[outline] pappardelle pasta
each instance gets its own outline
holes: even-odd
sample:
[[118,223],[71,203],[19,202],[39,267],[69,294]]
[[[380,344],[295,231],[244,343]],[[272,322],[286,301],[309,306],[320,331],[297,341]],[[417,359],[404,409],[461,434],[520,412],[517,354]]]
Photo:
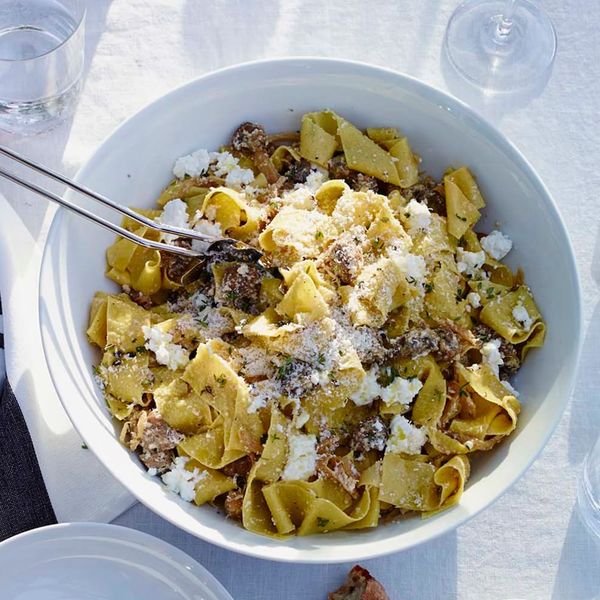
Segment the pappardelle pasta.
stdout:
[[[149,474],[159,476],[169,489],[195,504],[214,503],[252,532],[273,536],[302,535],[370,527],[411,514],[431,515],[457,504],[470,474],[469,454],[490,450],[514,431],[521,405],[509,380],[531,349],[542,345],[546,327],[521,271],[514,272],[502,262],[513,242],[499,230],[484,234],[473,231],[486,204],[474,177],[466,167],[448,170],[439,182],[419,172],[419,158],[396,128],[360,129],[330,110],[303,115],[299,133],[267,135],[261,126],[245,122],[234,132],[230,145],[215,152],[200,149],[175,161],[174,178],[158,198],[156,209],[138,211],[160,222],[240,241],[263,252],[262,259],[233,243],[209,249],[206,242],[163,235],[164,242],[191,246],[203,253],[202,259],[190,259],[137,246],[121,237],[107,251],[107,276],[121,286],[121,293],[98,292],[92,300],[88,337],[103,353],[95,374],[111,413],[120,422],[121,442],[138,453]],[[158,240],[159,233],[125,218],[124,228]]]

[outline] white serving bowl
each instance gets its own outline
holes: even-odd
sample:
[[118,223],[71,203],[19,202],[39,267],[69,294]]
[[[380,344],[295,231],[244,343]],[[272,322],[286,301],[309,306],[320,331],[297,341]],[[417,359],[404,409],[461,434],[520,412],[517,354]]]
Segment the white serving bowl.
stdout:
[[[174,159],[199,148],[215,148],[227,141],[236,126],[247,119],[264,124],[270,132],[297,129],[302,113],[327,107],[335,110],[359,126],[396,126],[408,136],[413,148],[423,157],[423,169],[438,178],[449,165],[467,164],[476,175],[488,204],[480,230],[492,230],[497,221],[515,243],[507,263],[512,267],[522,266],[549,328],[545,347],[533,351],[515,380],[524,404],[516,432],[505,443],[474,461],[472,477],[458,506],[426,520],[415,518],[369,530],[276,540],[250,533],[207,506],[197,508],[169,492],[158,479],[148,477],[135,455],[119,444],[114,425],[91,373],[98,356],[85,337],[90,301],[95,290],[116,291],[116,287],[104,277],[105,249],[113,240],[112,234],[61,209],[53,221],[43,259],[40,284],[40,323],[45,354],[53,380],[65,408],[79,433],[110,472],[145,505],[172,523],[198,537],[237,552],[273,560],[316,563],[354,561],[406,549],[450,531],[492,503],[520,477],[542,449],[563,412],[572,388],[581,341],[580,291],[574,258],[565,228],[550,195],[528,162],[501,134],[459,101],[425,84],[392,71],[347,61],[296,58],[244,64],[201,77],[157,100],[124,123],[102,145],[76,177],[79,182],[127,206],[150,207],[169,180]],[[107,217],[111,213],[92,207]]]

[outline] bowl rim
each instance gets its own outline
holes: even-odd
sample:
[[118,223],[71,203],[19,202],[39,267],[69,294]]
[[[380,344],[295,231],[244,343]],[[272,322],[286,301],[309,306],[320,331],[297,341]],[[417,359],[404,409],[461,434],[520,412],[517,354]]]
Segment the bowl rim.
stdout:
[[[506,153],[509,158],[519,164],[552,212],[555,223],[566,242],[566,258],[573,275],[572,293],[576,306],[574,340],[575,344],[574,367],[569,373],[564,396],[539,445],[522,467],[515,471],[499,493],[477,507],[457,516],[455,520],[442,526],[425,539],[409,539],[391,546],[381,539],[377,550],[363,551],[358,539],[351,557],[338,558],[328,553],[326,560],[321,554],[305,553],[300,549],[292,556],[282,555],[272,552],[267,556],[254,546],[224,539],[212,539],[179,522],[166,511],[158,510],[120,474],[115,473],[106,459],[90,445],[95,455],[116,480],[150,510],[173,525],[198,538],[225,549],[251,557],[297,564],[331,564],[375,558],[406,550],[431,541],[456,529],[489,507],[514,486],[540,455],[563,415],[574,390],[583,343],[582,298],[579,272],[569,234],[555,201],[535,169],[516,146],[496,127],[464,102],[442,89],[396,70],[360,61],[325,57],[296,56],[248,61],[214,70],[193,78],[147,103],[112,130],[78,170],[73,180],[77,181],[86,176],[90,164],[102,156],[108,141],[142,113],[169,100],[201,82],[205,82],[236,72],[285,65],[305,66],[309,63],[326,67],[338,66],[352,70],[354,74],[374,75],[397,81],[402,80],[407,89],[420,95],[427,96],[428,100],[455,112],[461,112],[476,124],[482,135]],[[38,279],[38,301],[42,296],[44,268],[48,260],[50,244],[58,239],[59,226],[65,213],[63,208],[59,207],[52,219],[44,247]],[[43,329],[43,314],[38,310],[38,319],[44,356],[55,390],[76,431],[83,437],[79,424],[72,419],[70,405],[60,394],[56,375],[50,365],[48,348]],[[256,537],[260,548],[260,536]]]

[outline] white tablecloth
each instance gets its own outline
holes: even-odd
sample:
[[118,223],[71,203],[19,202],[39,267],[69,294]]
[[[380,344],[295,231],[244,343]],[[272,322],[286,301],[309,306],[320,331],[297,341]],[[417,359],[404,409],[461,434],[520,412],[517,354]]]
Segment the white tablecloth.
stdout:
[[[472,94],[447,76],[439,55],[445,26],[456,0],[387,1],[231,0],[89,0],[86,74],[82,96],[73,120],[51,133],[26,140],[0,133],[1,142],[72,175],[111,130],[129,115],[168,90],[201,73],[242,61],[284,55],[314,55],[350,58],[398,69],[468,99],[515,142],[537,169],[557,201],[573,241],[583,284],[585,328],[584,352],[573,400],[544,453],[518,484],[488,510],[458,530],[419,548],[364,564],[383,581],[394,599],[529,599],[584,600],[600,597],[600,554],[582,526],[575,507],[576,482],[582,459],[600,430],[598,350],[600,343],[599,277],[600,169],[597,118],[600,94],[600,4],[583,0],[548,0],[544,2],[558,27],[559,50],[552,78],[538,96],[491,102]],[[347,566],[311,567],[282,565],[236,556],[189,537],[137,504],[115,522],[148,531],[180,547],[206,565],[238,599],[325,598],[325,592],[338,584]],[[18,243],[20,250],[11,257],[12,276],[4,276],[4,293],[13,284],[31,291],[52,210],[37,199],[2,183],[0,188],[23,221],[11,219],[11,226],[2,228],[6,248]],[[35,397],[56,401],[46,371],[32,340],[16,329],[7,352],[7,369],[25,412],[35,413]],[[59,520],[113,518],[130,500],[116,484],[108,487],[101,504],[89,498],[81,502],[76,490],[60,490],[61,477],[41,456],[41,461]],[[34,299],[23,293],[15,310],[15,327],[26,327],[27,315],[35,312]],[[101,486],[108,485],[108,475],[88,456],[79,460]],[[66,430],[64,417],[54,408],[64,442],[77,447],[77,436]],[[47,443],[47,432],[33,436],[41,446]],[[7,213],[0,204],[0,226],[6,224]]]

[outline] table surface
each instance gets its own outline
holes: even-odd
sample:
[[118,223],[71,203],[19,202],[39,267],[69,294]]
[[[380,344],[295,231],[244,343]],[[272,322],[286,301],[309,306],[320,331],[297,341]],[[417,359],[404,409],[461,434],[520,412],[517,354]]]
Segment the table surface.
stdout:
[[[500,128],[529,159],[555,197],[570,234],[577,257],[583,287],[585,330],[583,356],[572,401],[547,447],[528,473],[493,506],[454,532],[410,551],[363,563],[389,588],[392,599],[534,599],[579,600],[600,598],[600,552],[579,520],[575,503],[576,483],[583,458],[600,430],[599,375],[597,353],[600,341],[600,259],[598,197],[600,181],[597,115],[600,92],[600,3],[583,0],[548,0],[544,2],[556,25],[560,47],[549,85],[521,98],[487,99],[465,89],[447,71],[440,57],[444,30],[456,0],[383,1],[237,0],[210,2],[192,0],[93,0],[88,3],[87,55],[82,96],[74,118],[51,133],[24,140],[0,133],[0,142],[71,175],[116,126],[151,100],[192,78],[220,67],[249,60],[290,55],[317,55],[361,60],[405,72],[466,99]],[[138,504],[114,521],[151,533],[183,549],[210,569],[237,599],[322,598],[339,583],[349,565],[301,566],[278,564],[234,555],[183,533]],[[53,210],[32,197],[0,184],[36,242],[42,245]]]

